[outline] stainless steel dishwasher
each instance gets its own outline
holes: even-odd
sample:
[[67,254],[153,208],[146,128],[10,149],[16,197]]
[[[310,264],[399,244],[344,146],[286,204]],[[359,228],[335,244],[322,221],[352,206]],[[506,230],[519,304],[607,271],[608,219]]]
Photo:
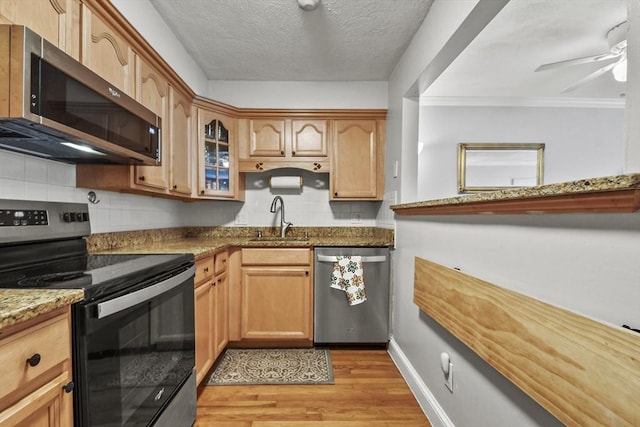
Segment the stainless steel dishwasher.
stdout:
[[[389,337],[390,287],[389,262],[389,248],[337,247],[316,247],[314,251],[314,342],[320,344],[387,344]],[[331,276],[338,256],[361,256],[363,264],[363,276],[367,297],[366,301],[357,305],[350,306],[344,291],[330,287]]]

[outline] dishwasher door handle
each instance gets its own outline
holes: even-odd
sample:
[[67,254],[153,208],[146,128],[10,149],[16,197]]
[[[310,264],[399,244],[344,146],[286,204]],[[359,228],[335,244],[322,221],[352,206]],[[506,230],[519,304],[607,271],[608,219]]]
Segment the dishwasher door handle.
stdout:
[[[362,263],[372,263],[385,262],[388,258],[384,255],[377,256],[361,256]],[[317,255],[317,261],[322,262],[330,262],[334,263],[338,261],[338,256],[321,255]]]

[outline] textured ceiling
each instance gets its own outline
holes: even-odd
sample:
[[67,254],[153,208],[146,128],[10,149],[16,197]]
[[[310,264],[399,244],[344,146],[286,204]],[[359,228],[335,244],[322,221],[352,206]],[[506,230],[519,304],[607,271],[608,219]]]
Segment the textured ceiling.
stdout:
[[609,63],[603,62],[571,66],[540,72],[533,72],[539,65],[569,59],[594,55],[608,52],[607,32],[613,27],[627,19],[627,0],[511,0],[498,15],[425,92],[424,96],[497,97],[509,97],[532,98],[536,97],[599,98],[620,99],[620,94],[625,92],[625,83],[616,82],[610,72],[573,92],[561,93],[564,88]]
[[387,81],[395,65],[424,19],[433,0],[322,0],[317,10],[306,12],[298,7],[296,0],[152,0],[150,1],[211,80],[307,81]]

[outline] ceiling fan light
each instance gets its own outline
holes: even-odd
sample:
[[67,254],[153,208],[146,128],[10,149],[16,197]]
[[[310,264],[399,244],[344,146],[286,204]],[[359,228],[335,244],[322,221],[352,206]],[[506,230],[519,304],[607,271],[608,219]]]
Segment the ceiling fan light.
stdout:
[[627,60],[625,57],[625,59],[619,62],[612,70],[612,72],[616,81],[625,82],[627,81]]

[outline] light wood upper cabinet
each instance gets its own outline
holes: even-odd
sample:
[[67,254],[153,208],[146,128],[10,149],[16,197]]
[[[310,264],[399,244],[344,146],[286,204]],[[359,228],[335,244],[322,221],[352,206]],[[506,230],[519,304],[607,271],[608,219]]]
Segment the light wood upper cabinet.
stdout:
[[326,157],[328,154],[327,148],[328,130],[328,125],[326,120],[304,120],[296,119],[291,121],[292,131],[291,153],[292,157]]
[[285,120],[276,119],[262,120],[252,120],[249,120],[249,157],[285,157],[286,152],[287,140],[285,133]]
[[160,117],[162,118],[161,129],[161,166],[135,166],[134,184],[143,187],[148,187],[152,190],[157,189],[163,192],[168,189],[169,181],[170,160],[169,149],[169,117],[168,113],[169,99],[169,85],[167,80],[154,68],[137,56],[136,61],[136,98],[140,103]]
[[211,102],[200,99],[196,101],[197,111],[197,121],[195,130],[197,141],[197,154],[196,158],[198,175],[197,182],[197,193],[200,198],[218,198],[236,200],[244,200],[244,186],[239,174],[237,164],[238,149],[237,144],[237,130],[236,119],[229,114],[225,114],[223,109]]
[[89,6],[83,3],[82,8],[83,38],[82,43],[82,63],[129,96],[134,97],[134,78],[135,56],[134,50],[124,37],[93,13]]
[[381,200],[383,196],[384,176],[384,120],[334,120],[333,125],[333,132],[331,146],[330,195],[331,200]]
[[170,192],[185,195],[192,195],[192,189],[192,117],[191,100],[182,95],[172,87],[170,87],[170,109],[169,113],[170,127],[170,139],[171,143],[170,148],[171,168],[169,176],[170,178]]
[[328,121],[319,119],[277,118],[256,119],[250,118],[238,120],[239,145],[240,153],[239,166],[241,172],[258,172],[277,168],[294,167],[316,172],[328,172],[328,154],[327,150],[328,142]]
[[80,0],[0,0],[0,23],[10,23],[26,26],[77,60],[80,58],[80,40],[81,36],[80,21]]

